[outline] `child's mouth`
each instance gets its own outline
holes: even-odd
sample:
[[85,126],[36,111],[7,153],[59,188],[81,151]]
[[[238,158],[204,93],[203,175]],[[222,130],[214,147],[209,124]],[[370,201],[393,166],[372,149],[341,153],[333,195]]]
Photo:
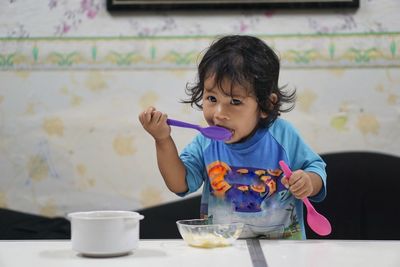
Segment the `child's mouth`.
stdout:
[[231,138],[226,141],[229,141],[234,135],[235,131],[234,130],[224,126],[220,125],[216,125],[216,126],[224,128],[231,132]]

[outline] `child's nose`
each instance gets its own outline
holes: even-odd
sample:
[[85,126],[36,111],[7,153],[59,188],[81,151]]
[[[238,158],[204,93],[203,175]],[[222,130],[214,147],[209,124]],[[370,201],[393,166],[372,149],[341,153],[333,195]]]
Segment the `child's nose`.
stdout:
[[229,119],[229,116],[226,108],[222,105],[218,105],[217,107],[214,115],[216,119],[221,120],[225,120]]

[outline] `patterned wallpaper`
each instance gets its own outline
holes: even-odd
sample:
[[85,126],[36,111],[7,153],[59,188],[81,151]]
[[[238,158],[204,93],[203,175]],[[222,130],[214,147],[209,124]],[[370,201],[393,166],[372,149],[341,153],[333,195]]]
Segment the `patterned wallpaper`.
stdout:
[[[178,102],[183,98],[186,83],[194,80],[197,63],[203,51],[217,35],[236,33],[258,35],[277,51],[282,61],[281,84],[298,90],[298,100],[295,110],[284,116],[296,126],[307,141],[320,153],[345,150],[371,150],[400,155],[400,47],[400,22],[397,18],[400,8],[397,0],[361,0],[361,8],[355,12],[343,10],[306,11],[302,10],[258,11],[211,13],[206,16],[200,12],[189,14],[161,12],[150,14],[111,15],[105,9],[105,0],[51,0],[28,3],[18,0],[0,1],[0,206],[49,216],[64,215],[69,211],[101,209],[136,209],[179,199],[166,189],[157,169],[153,140],[142,129],[137,119],[139,112],[148,105],[155,105],[173,118],[204,124],[201,113]],[[172,129],[177,144],[180,149],[197,134],[190,130]]]

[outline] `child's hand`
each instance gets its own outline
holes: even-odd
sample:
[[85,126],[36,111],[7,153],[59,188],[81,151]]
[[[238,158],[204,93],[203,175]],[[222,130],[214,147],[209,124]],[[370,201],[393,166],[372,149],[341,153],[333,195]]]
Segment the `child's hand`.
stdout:
[[310,174],[302,170],[295,170],[288,181],[286,177],[282,180],[287,181],[283,184],[287,185],[290,191],[296,198],[301,199],[302,199],[311,195],[314,189]]
[[167,117],[167,115],[162,113],[163,112],[158,111],[153,107],[149,107],[139,115],[139,120],[141,123],[143,127],[156,141],[160,141],[170,137],[171,130],[170,126],[166,123]]

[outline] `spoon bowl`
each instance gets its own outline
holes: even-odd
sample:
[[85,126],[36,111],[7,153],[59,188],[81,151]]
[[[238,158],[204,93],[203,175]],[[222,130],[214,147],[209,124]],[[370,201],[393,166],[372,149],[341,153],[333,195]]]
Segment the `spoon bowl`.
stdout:
[[[317,212],[307,197],[301,200],[303,201],[303,202],[306,207],[307,211],[307,222],[311,229],[316,233],[321,236],[325,236],[330,234],[332,229],[330,223],[326,217]],[[279,164],[288,180],[292,176],[292,172],[288,166],[285,162],[281,160]]]
[[196,129],[196,130],[200,131],[201,134],[211,139],[217,140],[221,140],[225,141],[230,139],[232,136],[232,132],[227,129],[222,127],[216,126],[202,127],[198,125],[188,123],[176,120],[171,119],[167,119],[167,124],[171,126],[175,126],[179,127]]
[[307,222],[311,229],[316,233],[321,236],[325,236],[330,234],[332,229],[330,223],[327,219],[327,218],[322,215],[316,211],[314,207],[310,202],[308,198],[303,198],[303,203],[305,204],[307,211]]

